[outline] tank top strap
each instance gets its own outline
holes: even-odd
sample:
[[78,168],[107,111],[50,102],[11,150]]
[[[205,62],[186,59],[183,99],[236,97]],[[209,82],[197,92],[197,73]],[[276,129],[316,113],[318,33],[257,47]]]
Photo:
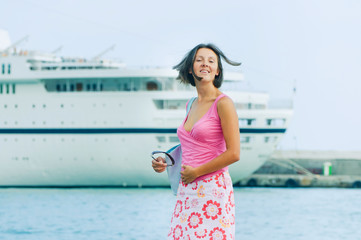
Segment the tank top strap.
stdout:
[[227,97],[227,95],[222,93],[222,94],[217,97],[213,104],[211,108],[212,108],[210,112],[211,115],[218,117],[217,104],[220,99],[224,97]]

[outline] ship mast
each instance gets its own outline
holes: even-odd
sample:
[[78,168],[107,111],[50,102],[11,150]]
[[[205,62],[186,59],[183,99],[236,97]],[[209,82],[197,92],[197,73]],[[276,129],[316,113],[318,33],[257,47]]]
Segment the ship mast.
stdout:
[[14,48],[18,45],[24,41],[28,40],[29,36],[30,35],[28,35],[24,37],[8,47],[1,52],[5,53],[9,53],[9,51],[13,48]]

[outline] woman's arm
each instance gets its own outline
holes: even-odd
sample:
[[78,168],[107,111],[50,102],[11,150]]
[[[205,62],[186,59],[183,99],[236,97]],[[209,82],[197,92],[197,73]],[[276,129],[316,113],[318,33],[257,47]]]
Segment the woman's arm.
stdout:
[[231,98],[225,97],[220,99],[217,105],[218,114],[221,120],[222,129],[226,144],[226,151],[221,154],[217,157],[210,161],[202,165],[195,168],[190,166],[182,165],[183,169],[184,169],[181,173],[181,177],[183,182],[187,184],[195,180],[196,178],[204,175],[221,169],[233,163],[238,161],[240,157],[240,137],[238,119],[237,113]]

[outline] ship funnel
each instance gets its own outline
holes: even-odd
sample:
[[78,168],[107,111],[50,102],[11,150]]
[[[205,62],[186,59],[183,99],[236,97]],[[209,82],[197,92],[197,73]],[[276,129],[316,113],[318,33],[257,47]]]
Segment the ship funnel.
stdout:
[[11,42],[10,37],[7,31],[0,29],[0,52],[4,51],[4,50],[9,48],[11,46]]

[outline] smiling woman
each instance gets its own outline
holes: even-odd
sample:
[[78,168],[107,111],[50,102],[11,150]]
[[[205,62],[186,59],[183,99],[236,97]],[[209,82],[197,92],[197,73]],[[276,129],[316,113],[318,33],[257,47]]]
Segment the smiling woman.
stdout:
[[[229,64],[237,66],[241,64],[229,60],[214,44],[199,44],[189,52],[183,60],[175,67],[179,72],[178,78],[182,82],[196,87],[198,97],[191,103],[187,102],[187,109],[190,109],[186,117],[176,131],[182,147],[182,163],[181,178],[177,194],[177,201],[172,218],[168,239],[194,239],[198,238],[211,239],[235,239],[235,208],[232,181],[228,172],[228,166],[239,160],[240,152],[240,137],[237,114],[232,100],[218,89],[223,83],[223,68],[221,62],[221,58],[225,59]],[[152,166],[156,172],[164,172],[166,165],[161,157],[153,161]]]
[[223,79],[223,68],[222,63],[220,57],[221,57],[229,64],[234,66],[238,66],[242,63],[239,63],[229,60],[221,50],[213,44],[199,44],[191,50],[181,62],[173,68],[179,71],[178,78],[181,82],[195,86],[195,79],[201,81],[202,77],[195,74],[194,66],[199,65],[199,61],[204,60],[204,56],[197,55],[199,56],[196,60],[196,54],[202,49],[208,49],[213,51],[215,59],[210,56],[211,59],[206,60],[213,60],[212,66],[216,61],[215,67],[218,63],[218,73],[215,77],[213,83],[216,88],[218,88],[222,85]]

